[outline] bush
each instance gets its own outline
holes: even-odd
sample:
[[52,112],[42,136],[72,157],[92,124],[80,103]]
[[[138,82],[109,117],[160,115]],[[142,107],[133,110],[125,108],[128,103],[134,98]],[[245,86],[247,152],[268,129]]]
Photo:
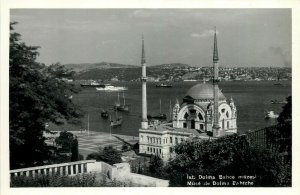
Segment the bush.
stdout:
[[88,155],[86,159],[89,160],[89,159],[93,159],[98,161],[102,161],[107,163],[111,165],[118,163],[121,163],[122,161],[121,157],[121,153],[115,149],[111,146],[107,146],[109,147],[104,147],[103,149],[100,147],[98,152],[94,152]]
[[97,181],[96,176],[94,173],[86,173],[84,174],[79,174],[75,176],[62,176],[58,174],[50,175],[39,175],[34,177],[32,176],[24,176],[12,177],[11,180],[10,186],[13,187],[119,187],[132,186],[132,184],[130,183],[120,182],[115,180],[109,181],[104,180],[106,179],[99,181]]

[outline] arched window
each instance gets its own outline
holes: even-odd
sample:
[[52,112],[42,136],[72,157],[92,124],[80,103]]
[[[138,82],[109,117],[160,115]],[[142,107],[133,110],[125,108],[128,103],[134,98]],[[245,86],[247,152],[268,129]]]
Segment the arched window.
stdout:
[[187,119],[189,115],[188,115],[187,111],[184,116],[185,119]]
[[229,129],[229,121],[227,121],[227,129]]
[[203,120],[203,117],[201,113],[199,113],[198,116],[199,120]]
[[226,117],[229,118],[229,114],[227,110],[226,115]]

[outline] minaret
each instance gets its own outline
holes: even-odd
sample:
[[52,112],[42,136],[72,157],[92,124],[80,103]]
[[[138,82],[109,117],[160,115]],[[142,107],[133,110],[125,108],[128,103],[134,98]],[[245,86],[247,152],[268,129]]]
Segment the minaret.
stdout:
[[144,129],[148,129],[147,109],[147,102],[146,87],[146,83],[147,79],[146,74],[146,63],[145,56],[144,43],[144,39],[142,35],[142,54],[141,59],[142,71],[142,75],[141,79],[142,83],[142,117],[141,128]]
[[219,123],[219,94],[218,81],[219,83],[218,69],[219,63],[218,65],[219,59],[218,55],[217,40],[216,28],[215,26],[214,42],[213,61],[214,74],[213,81],[214,93],[213,91],[214,99],[214,116],[213,131],[213,135],[214,137],[218,137],[222,135],[221,129]]

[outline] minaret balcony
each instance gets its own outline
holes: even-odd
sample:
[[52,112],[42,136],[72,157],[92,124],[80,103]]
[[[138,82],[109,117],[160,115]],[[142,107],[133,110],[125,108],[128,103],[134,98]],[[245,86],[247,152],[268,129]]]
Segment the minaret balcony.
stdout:
[[147,77],[146,76],[142,76],[141,79],[141,81],[146,82],[147,81]]

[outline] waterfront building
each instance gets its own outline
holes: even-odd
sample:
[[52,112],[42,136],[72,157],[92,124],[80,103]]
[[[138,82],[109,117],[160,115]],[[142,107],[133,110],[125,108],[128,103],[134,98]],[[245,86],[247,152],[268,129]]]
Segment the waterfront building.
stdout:
[[176,99],[176,102],[173,108],[173,113],[172,121],[169,123],[162,124],[156,121],[149,123],[146,117],[147,111],[146,86],[147,77],[146,76],[146,63],[145,58],[144,39],[142,43],[142,83],[143,89],[142,100],[143,104],[142,109],[142,124],[139,130],[139,153],[158,155],[165,161],[167,161],[175,156],[174,147],[175,145],[189,139],[197,138],[200,139],[216,139],[219,137],[237,132],[237,126],[236,122],[237,118],[237,110],[232,97],[227,102],[227,99],[218,87],[219,80],[218,71],[218,59],[217,36],[215,31],[214,40],[213,62],[214,68],[214,76],[211,83],[199,83],[188,89],[181,103]]

